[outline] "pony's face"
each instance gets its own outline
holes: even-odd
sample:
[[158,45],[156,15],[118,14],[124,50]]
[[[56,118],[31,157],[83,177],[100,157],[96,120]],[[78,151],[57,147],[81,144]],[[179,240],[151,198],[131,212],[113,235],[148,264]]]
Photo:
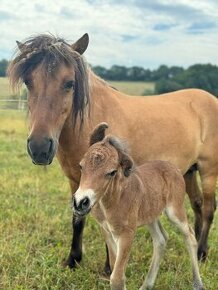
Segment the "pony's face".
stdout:
[[31,38],[22,44],[17,42],[19,50],[17,55],[8,68],[9,79],[14,86],[22,82],[25,82],[28,92],[28,101],[30,121],[30,133],[27,142],[27,150],[34,163],[40,165],[47,165],[51,163],[56,152],[62,130],[70,122],[74,123],[72,127],[76,125],[76,121],[83,122],[84,111],[89,99],[89,94],[87,68],[81,56],[87,48],[89,39],[87,34],[86,34],[72,45],[68,44],[63,40],[49,35],[41,35]]
[[32,159],[35,164],[41,164],[46,165],[51,163],[56,152],[58,144],[59,137],[67,118],[73,118],[71,113],[73,104],[73,98],[75,83],[75,73],[74,69],[62,64],[55,74],[46,74],[46,73],[40,64],[25,81],[26,86],[28,90],[28,98],[30,129],[30,134],[27,143],[27,150]]

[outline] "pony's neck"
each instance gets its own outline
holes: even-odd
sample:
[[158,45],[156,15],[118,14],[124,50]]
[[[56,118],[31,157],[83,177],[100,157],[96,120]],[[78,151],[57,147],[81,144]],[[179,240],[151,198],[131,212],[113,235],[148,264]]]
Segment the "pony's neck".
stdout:
[[115,99],[117,99],[119,92],[114,89],[107,84],[103,79],[94,74],[90,68],[88,68],[89,84],[89,89],[90,97],[89,95],[90,100],[88,105],[86,108],[84,118],[84,122],[81,127],[81,121],[79,116],[78,116],[75,127],[73,126],[72,111],[65,122],[63,129],[62,128],[60,143],[61,147],[70,146],[74,147],[78,145],[78,146],[85,143],[88,144],[87,140],[91,131],[96,124],[97,123],[101,122],[108,116],[104,113],[107,107],[105,103],[109,101],[113,104]]
[[88,74],[89,82],[89,86],[91,90],[97,86],[98,87],[100,86],[109,87],[108,83],[104,80],[95,74],[91,69],[92,68],[88,68]]
[[98,102],[99,100],[100,102],[99,97],[102,96],[104,100],[109,94],[109,98],[112,94],[112,96],[117,96],[123,94],[118,91],[110,86],[106,81],[102,79],[98,76],[90,69],[88,69],[89,79],[90,98],[90,102],[91,102],[97,98],[98,98]]
[[78,164],[87,150],[88,148],[90,134],[94,127],[99,123],[103,121],[109,122],[112,128],[113,123],[117,123],[117,117],[119,114],[119,120],[121,120],[121,111],[119,107],[119,101],[122,94],[109,86],[106,82],[97,76],[88,68],[89,80],[90,102],[89,107],[87,106],[86,114],[84,117],[84,123],[82,129],[80,129],[80,124],[79,119],[74,129],[71,116],[69,116],[65,123],[60,136],[59,143],[58,153],[57,155],[63,169],[69,178],[72,174],[79,182],[80,172]]

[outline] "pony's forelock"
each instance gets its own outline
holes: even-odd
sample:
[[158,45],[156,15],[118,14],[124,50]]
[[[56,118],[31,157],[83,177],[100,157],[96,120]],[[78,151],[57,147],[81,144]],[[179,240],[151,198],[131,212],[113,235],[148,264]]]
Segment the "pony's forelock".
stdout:
[[21,50],[17,49],[14,57],[8,67],[7,73],[9,77],[10,83],[13,89],[17,89],[28,77],[36,68],[38,65],[42,65],[43,72],[53,75],[55,75],[61,64],[65,64],[73,67],[75,71],[75,79],[76,77],[75,88],[73,98],[73,106],[72,110],[74,124],[79,116],[82,125],[86,107],[89,103],[89,94],[88,71],[87,65],[82,56],[72,49],[71,47],[64,39],[56,37],[50,34],[43,34],[35,37],[28,38],[22,45]]

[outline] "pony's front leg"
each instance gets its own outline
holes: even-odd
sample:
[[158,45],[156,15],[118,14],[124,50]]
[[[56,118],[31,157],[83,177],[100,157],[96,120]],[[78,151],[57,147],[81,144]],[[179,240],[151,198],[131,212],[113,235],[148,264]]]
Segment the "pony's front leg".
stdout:
[[68,257],[66,261],[64,262],[64,266],[69,266],[70,269],[75,268],[78,263],[80,263],[80,262],[82,258],[82,242],[83,232],[85,224],[85,219],[84,217],[79,219],[73,214],[73,219],[72,223],[73,229],[73,234],[70,252]]
[[[72,224],[73,234],[72,239],[70,252],[67,259],[63,264],[65,265],[63,266],[67,266],[72,269],[75,268],[78,263],[80,263],[80,262],[82,258],[82,242],[83,232],[85,224],[85,218],[83,217],[78,219],[73,212]],[[70,179],[70,184],[72,197],[78,188],[78,184],[75,181],[71,180]]]
[[123,232],[120,236],[115,238],[117,245],[117,253],[116,260],[115,262],[113,271],[110,277],[110,284],[111,290],[126,290],[125,279],[125,271],[129,256],[131,247],[133,240],[135,232],[135,231],[131,230],[133,231],[128,230],[127,232]]

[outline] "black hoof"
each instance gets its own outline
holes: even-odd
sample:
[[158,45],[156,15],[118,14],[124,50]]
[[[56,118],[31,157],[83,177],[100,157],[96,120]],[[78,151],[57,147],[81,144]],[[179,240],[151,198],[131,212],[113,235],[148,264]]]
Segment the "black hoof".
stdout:
[[80,255],[76,257],[70,255],[67,259],[68,260],[63,261],[62,265],[64,266],[62,267],[69,267],[71,269],[75,269],[81,261],[82,259],[82,255]]
[[105,265],[104,270],[103,270],[105,275],[108,276],[110,276],[112,272],[109,265]]
[[204,262],[206,260],[208,252],[207,250],[199,248],[197,253],[198,259],[199,261]]

